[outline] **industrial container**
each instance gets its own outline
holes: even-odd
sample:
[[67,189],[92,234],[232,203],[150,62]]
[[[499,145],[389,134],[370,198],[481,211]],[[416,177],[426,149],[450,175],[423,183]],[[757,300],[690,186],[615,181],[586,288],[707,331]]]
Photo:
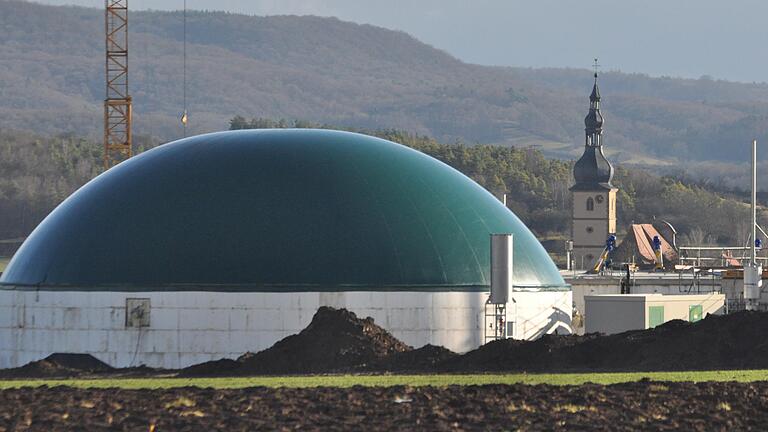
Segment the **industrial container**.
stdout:
[[612,334],[632,330],[649,329],[675,319],[679,319],[691,322],[702,320],[707,314],[722,314],[725,310],[725,295],[718,293],[692,295],[633,294],[613,295],[597,295],[585,296],[585,321],[586,333],[598,333]]

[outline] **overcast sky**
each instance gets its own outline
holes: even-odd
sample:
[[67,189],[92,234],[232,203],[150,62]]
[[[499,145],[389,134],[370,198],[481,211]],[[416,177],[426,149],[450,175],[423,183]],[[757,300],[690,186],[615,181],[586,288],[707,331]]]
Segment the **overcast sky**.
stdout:
[[[693,78],[704,75],[736,81],[768,81],[768,57],[765,52],[768,39],[768,1],[762,0],[525,0],[192,0],[187,0],[188,9],[226,10],[232,12],[261,15],[286,14],[334,16],[344,20],[402,30],[467,62],[483,64],[531,67],[590,67],[593,57],[599,57],[604,69]],[[183,0],[129,0],[130,9],[182,9]],[[104,0],[41,0],[49,4],[74,4],[102,8]]]

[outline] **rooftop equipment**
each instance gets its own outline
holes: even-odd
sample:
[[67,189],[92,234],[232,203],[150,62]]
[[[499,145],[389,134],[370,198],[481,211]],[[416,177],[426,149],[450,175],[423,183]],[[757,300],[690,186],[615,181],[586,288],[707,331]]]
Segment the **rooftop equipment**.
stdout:
[[610,234],[606,241],[606,245],[597,262],[595,266],[592,270],[592,273],[598,273],[602,271],[606,267],[610,265],[610,261],[609,256],[611,252],[615,249],[616,245],[616,237],[614,234]]
[[663,270],[664,266],[663,261],[663,257],[662,242],[659,236],[657,235],[653,237],[653,245],[655,261],[656,261],[655,268],[657,270]]

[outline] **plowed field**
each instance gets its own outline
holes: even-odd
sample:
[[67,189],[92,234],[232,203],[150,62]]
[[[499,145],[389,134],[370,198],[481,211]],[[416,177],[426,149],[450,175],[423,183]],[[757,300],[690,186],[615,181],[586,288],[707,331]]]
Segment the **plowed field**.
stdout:
[[509,385],[428,387],[270,388],[260,387],[226,390],[205,389],[192,387],[160,390],[80,389],[66,387],[9,389],[0,392],[0,430],[67,431],[129,430],[146,431],[188,430],[192,431],[285,430],[568,430],[768,430],[768,382],[736,383],[732,382],[674,383],[644,381],[605,386],[592,384],[577,386]]

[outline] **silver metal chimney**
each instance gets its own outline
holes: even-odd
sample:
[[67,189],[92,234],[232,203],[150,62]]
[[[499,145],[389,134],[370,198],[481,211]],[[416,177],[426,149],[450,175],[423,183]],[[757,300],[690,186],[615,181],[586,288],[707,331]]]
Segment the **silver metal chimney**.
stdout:
[[509,302],[513,288],[513,234],[491,234],[491,285],[489,303],[496,304],[505,304]]

